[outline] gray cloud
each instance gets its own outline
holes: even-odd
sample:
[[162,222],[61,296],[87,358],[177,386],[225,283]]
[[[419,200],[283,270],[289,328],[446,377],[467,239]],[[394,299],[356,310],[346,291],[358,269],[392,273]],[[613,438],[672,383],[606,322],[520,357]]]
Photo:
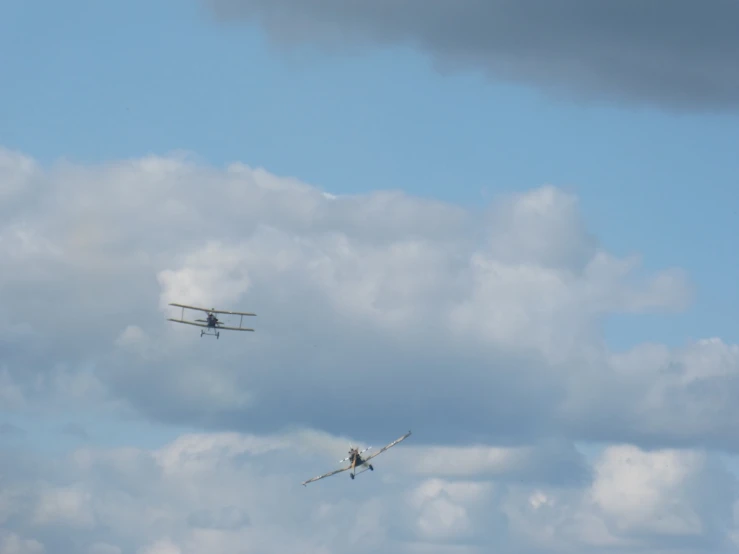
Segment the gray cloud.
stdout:
[[73,422],[69,422],[58,428],[58,432],[61,434],[73,437],[77,439],[86,440],[92,439],[84,426]]
[[0,436],[20,436],[25,435],[26,431],[20,427],[16,425],[4,422],[0,422]]
[[618,102],[645,103],[676,110],[735,110],[739,105],[739,33],[735,32],[739,14],[739,4],[734,0],[647,2],[639,0],[563,0],[555,2],[544,0],[314,0],[204,0],[221,20],[259,21],[280,44],[310,43],[343,48],[373,44],[410,44],[430,53],[440,66],[450,69],[481,69],[495,79],[534,85],[554,94],[574,96],[578,100],[598,99]]
[[216,510],[212,509],[195,510],[188,517],[188,524],[193,527],[197,528],[227,530],[236,530],[249,525],[249,518],[237,508],[233,506],[224,506]]

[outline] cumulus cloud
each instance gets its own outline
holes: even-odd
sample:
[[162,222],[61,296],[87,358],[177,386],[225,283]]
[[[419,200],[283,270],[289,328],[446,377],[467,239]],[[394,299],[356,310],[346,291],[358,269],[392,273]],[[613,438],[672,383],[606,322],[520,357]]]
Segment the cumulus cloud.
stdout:
[[[565,486],[537,481],[537,469],[524,473],[511,466],[497,475],[435,476],[401,458],[404,447],[378,458],[376,471],[351,481],[344,475],[303,488],[299,484],[306,476],[327,470],[344,451],[342,438],[325,436],[333,448],[307,447],[316,438],[306,431],[273,436],[258,436],[230,433],[186,435],[155,450],[82,448],[63,458],[39,480],[31,476],[17,483],[24,490],[23,501],[13,504],[14,533],[1,536],[7,552],[62,552],[72,544],[76,552],[107,554],[126,552],[195,554],[204,551],[218,554],[240,550],[275,553],[296,550],[318,553],[395,551],[399,553],[436,552],[483,553],[493,544],[502,552],[522,553],[565,552],[678,552],[676,539],[686,540],[679,552],[732,552],[724,542],[738,527],[732,516],[735,479],[707,455],[686,451],[645,451],[625,445],[605,449],[594,463],[591,481]],[[413,454],[420,461],[436,456],[434,449],[415,446]],[[451,448],[447,459],[464,458],[469,453]],[[538,454],[533,451],[518,458],[525,463]]]
[[673,109],[734,110],[739,106],[739,72],[734,61],[739,54],[739,40],[734,23],[739,17],[739,5],[732,0],[711,0],[698,3],[687,0],[674,0],[668,3],[645,3],[638,0],[561,0],[555,3],[543,0],[355,0],[202,0],[223,21],[239,20],[262,23],[274,40],[282,44],[311,43],[344,50],[373,43],[412,45],[427,51],[444,68],[478,68],[497,79],[532,84],[560,95],[569,94],[579,98],[598,98],[621,102],[650,103]]
[[[610,349],[599,325],[612,314],[672,313],[686,308],[693,296],[689,279],[678,267],[646,273],[637,255],[621,258],[609,252],[584,226],[576,196],[551,185],[497,198],[484,214],[387,190],[360,196],[332,195],[304,183],[238,164],[222,169],[203,166],[183,155],[127,160],[95,166],[60,163],[44,169],[24,154],[4,150],[0,157],[13,208],[0,223],[2,324],[7,332],[0,333],[0,402],[25,434],[1,433],[0,471],[0,547],[9,552],[151,553],[232,552],[238,543],[258,552],[484,552],[504,540],[509,552],[669,551],[680,540],[698,552],[719,551],[736,533],[734,480],[711,449],[737,450],[739,347],[713,337],[672,348],[647,342],[621,352]],[[181,313],[166,304],[175,301],[258,313],[247,321],[257,332],[199,338],[199,329],[165,320]],[[378,460],[377,471],[352,483],[339,477],[303,490],[298,483],[335,466],[350,443],[380,447],[410,429],[413,437]],[[159,446],[103,447],[98,418],[204,429]],[[82,433],[87,447],[63,456],[24,450],[38,438],[36,418],[50,417],[57,442]],[[615,442],[592,464],[575,445],[578,441]]]
[[[17,168],[13,178],[23,205],[0,228],[6,270],[0,277],[6,326],[25,329],[26,336],[2,335],[7,351],[0,374],[0,396],[10,408],[76,411],[102,406],[168,423],[271,432],[298,426],[361,437],[376,444],[414,428],[416,440],[467,443],[503,440],[512,445],[550,438],[627,441],[645,445],[715,445],[736,449],[736,409],[732,399],[739,361],[737,347],[715,340],[698,342],[673,351],[655,344],[612,353],[598,328],[613,313],[673,312],[687,307],[692,294],[688,277],[676,267],[650,274],[640,270],[638,255],[618,259],[591,235],[581,219],[576,196],[550,185],[499,198],[481,215],[447,204],[381,191],[365,196],[335,196],[309,185],[236,164],[222,170],[196,164],[186,156],[151,157],[90,167],[61,163],[44,170],[21,154],[5,151],[6,166]],[[165,321],[181,312],[166,305],[173,301],[258,313],[247,321],[256,333],[223,333],[218,341],[198,337],[198,329]]]
[[25,539],[14,533],[9,533],[4,531],[0,531],[0,554],[44,554],[45,550],[42,544],[36,540],[32,539]]

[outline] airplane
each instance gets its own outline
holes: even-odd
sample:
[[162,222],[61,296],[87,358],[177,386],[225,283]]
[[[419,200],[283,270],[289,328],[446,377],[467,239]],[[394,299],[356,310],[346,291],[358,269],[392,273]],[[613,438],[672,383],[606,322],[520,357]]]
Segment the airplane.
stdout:
[[[243,319],[244,316],[257,316],[253,313],[241,312],[217,310],[213,308],[209,310],[204,308],[174,303],[168,305],[182,308],[182,314],[180,319],[166,318],[170,321],[202,327],[204,328],[201,332],[201,336],[206,335],[214,336],[218,339],[220,335],[220,330],[247,331],[253,332],[254,329],[242,327]],[[237,315],[241,316],[239,327],[228,326],[224,326],[215,314]],[[189,309],[201,311],[207,314],[206,319],[197,319],[193,321],[184,320],[184,309]]]
[[[352,480],[355,479],[355,476],[368,470],[374,471],[373,465],[369,463],[370,460],[404,440],[411,435],[411,431],[385,446],[375,453],[364,458],[362,454],[372,448],[371,446],[365,449],[360,452],[358,448],[352,447],[350,444],[349,456],[338,463],[342,463],[349,461],[350,465],[307,480],[301,484],[305,486],[309,483],[314,482],[339,473],[349,470],[351,471],[350,476]],[[364,467],[361,472],[356,472],[356,468],[360,468]]]

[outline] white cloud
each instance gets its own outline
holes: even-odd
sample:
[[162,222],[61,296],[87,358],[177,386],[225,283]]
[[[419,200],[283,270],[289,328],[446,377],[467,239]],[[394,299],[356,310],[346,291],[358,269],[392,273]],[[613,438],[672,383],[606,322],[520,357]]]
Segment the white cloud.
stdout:
[[103,543],[95,543],[91,544],[86,554],[122,554],[122,550],[118,547],[109,544]]
[[46,552],[42,544],[33,539],[25,539],[14,533],[10,533],[0,530],[0,554],[43,554]]
[[91,493],[78,487],[59,487],[44,491],[39,499],[34,519],[35,523],[40,524],[61,523],[73,527],[89,527],[96,523],[90,505]]
[[[307,454],[304,447],[317,437],[312,431],[271,436],[228,434],[194,434],[182,436],[158,449],[85,449],[58,460],[52,470],[46,470],[41,485],[36,475],[28,475],[17,483],[26,491],[13,520],[30,545],[58,553],[60,541],[53,529],[64,526],[63,541],[72,541],[82,551],[96,554],[122,552],[195,554],[204,551],[220,554],[239,549],[276,553],[304,545],[305,551],[319,553],[394,551],[400,553],[449,551],[482,552],[494,544],[503,552],[675,552],[674,535],[690,535],[696,548],[714,552],[731,552],[715,546],[738,528],[732,519],[736,493],[722,497],[713,493],[718,488],[732,490],[736,480],[719,465],[711,466],[707,455],[689,451],[646,452],[627,445],[606,449],[595,462],[593,482],[564,487],[536,484],[536,472],[510,480],[473,475],[461,480],[431,476],[400,459],[407,449],[403,444],[375,459],[377,469],[350,480],[343,474],[302,488],[299,483],[307,476],[330,469],[344,452],[344,438],[330,437],[335,449]],[[436,453],[433,448],[415,447],[414,454],[421,460]],[[449,451],[463,459],[465,450]],[[18,544],[20,534],[7,540]]]
[[[482,217],[452,205],[385,191],[363,196],[327,195],[315,187],[236,164],[224,170],[200,166],[185,156],[157,157],[86,167],[64,163],[45,169],[17,153],[2,150],[2,175],[13,187],[11,215],[0,223],[2,326],[23,332],[0,334],[0,399],[6,412],[57,419],[134,418],[214,431],[204,435],[185,435],[153,452],[137,448],[79,450],[63,464],[2,462],[20,485],[0,492],[0,517],[15,535],[2,535],[8,549],[62,544],[88,553],[231,551],[236,543],[260,552],[485,552],[502,536],[512,553],[593,551],[602,547],[672,549],[677,536],[699,549],[718,545],[738,529],[730,514],[733,480],[703,447],[737,451],[739,348],[716,337],[672,348],[650,342],[614,353],[600,331],[602,321],[613,313],[673,312],[685,308],[693,293],[687,276],[676,267],[646,274],[638,256],[618,258],[591,236],[580,218],[577,197],[550,185],[498,199]],[[381,446],[412,428],[413,438],[382,458],[370,478],[351,483],[341,478],[304,491],[297,484],[343,457],[349,442]],[[166,322],[171,300],[258,313],[246,321],[256,333],[221,333],[220,339],[200,338],[197,328]],[[592,468],[572,445],[579,440],[629,444],[609,449]],[[622,461],[626,447],[637,465]]]
[[687,479],[700,463],[700,457],[695,454],[684,455],[679,452],[661,452],[648,454],[631,447],[610,448],[597,469],[597,479],[593,491],[594,500],[601,510],[615,521],[617,528],[642,530],[665,533],[694,534],[701,532],[701,524],[698,515],[687,502],[682,487]]
[[3,206],[11,201],[13,197],[27,191],[39,170],[38,166],[34,160],[28,156],[16,151],[12,151],[5,149],[0,149],[0,200]]
[[145,548],[139,550],[140,554],[182,554],[182,550],[168,539],[159,540],[150,545]]

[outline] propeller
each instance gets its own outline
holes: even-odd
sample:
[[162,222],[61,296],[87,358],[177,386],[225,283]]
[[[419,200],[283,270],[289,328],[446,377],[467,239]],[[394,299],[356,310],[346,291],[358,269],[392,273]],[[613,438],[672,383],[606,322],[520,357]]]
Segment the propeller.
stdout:
[[[372,446],[370,446],[359,452],[357,453],[361,455],[365,452],[366,452],[372,448]],[[342,463],[350,460],[351,458],[351,453],[350,456],[343,459],[338,461],[338,463]],[[350,452],[355,449],[350,445],[349,450]]]

